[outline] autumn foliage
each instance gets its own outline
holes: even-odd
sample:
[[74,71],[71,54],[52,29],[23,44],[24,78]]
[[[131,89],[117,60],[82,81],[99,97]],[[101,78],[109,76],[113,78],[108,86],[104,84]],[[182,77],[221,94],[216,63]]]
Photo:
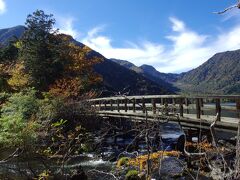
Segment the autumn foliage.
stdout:
[[64,68],[62,77],[58,79],[51,85],[50,84],[49,91],[50,93],[56,95],[61,95],[65,97],[68,97],[75,98],[89,91],[91,87],[92,87],[98,83],[102,80],[100,76],[96,74],[93,70],[93,66],[97,63],[101,62],[101,59],[100,59],[96,57],[92,57],[90,60],[88,56],[89,50],[86,46],[82,48],[78,46],[73,43],[69,43],[66,47],[67,51],[64,55],[68,62],[66,64]]

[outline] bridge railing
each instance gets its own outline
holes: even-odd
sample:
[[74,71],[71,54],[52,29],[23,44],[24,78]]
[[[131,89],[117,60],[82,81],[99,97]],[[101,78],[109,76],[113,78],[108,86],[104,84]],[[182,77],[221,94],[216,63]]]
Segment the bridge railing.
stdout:
[[98,112],[115,112],[123,114],[132,113],[143,113],[147,112],[153,114],[161,114],[165,108],[174,109],[176,113],[179,113],[180,117],[189,117],[197,119],[206,118],[213,116],[217,113],[219,114],[218,119],[220,122],[222,118],[227,118],[238,119],[240,112],[240,96],[229,96],[225,95],[217,96],[193,96],[171,95],[149,95],[145,96],[124,96],[101,98],[89,100]]

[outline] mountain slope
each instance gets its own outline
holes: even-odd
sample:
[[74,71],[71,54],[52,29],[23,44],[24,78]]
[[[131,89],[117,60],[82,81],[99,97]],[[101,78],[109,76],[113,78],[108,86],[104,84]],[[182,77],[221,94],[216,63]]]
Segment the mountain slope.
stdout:
[[219,53],[215,55],[206,62],[197,68],[190,71],[185,74],[178,82],[178,86],[184,90],[200,93],[209,93],[214,94],[218,93],[231,94],[235,94],[240,93],[240,49],[235,51],[230,51]]
[[145,65],[140,66],[140,67],[143,71],[146,74],[150,75],[154,77],[159,78],[167,82],[171,83],[176,82],[180,77],[181,79],[181,74],[167,73],[162,73],[156,70],[153,66],[147,65],[143,64]]
[[20,38],[20,36],[24,33],[25,29],[25,27],[23,26],[17,26],[15,27],[3,29],[0,29],[0,44],[6,45],[10,40],[14,39],[14,37],[19,38]]
[[173,85],[173,82],[176,82],[180,76],[181,75],[175,74],[171,74],[161,73],[157,71],[154,67],[147,65],[143,65],[139,67],[130,62],[125,60],[111,59],[111,61],[115,62],[129,69],[134,71],[139,74],[162,86],[164,86],[167,90],[171,92],[176,92],[180,90]]
[[[103,61],[94,67],[95,71],[103,77],[103,82],[99,88],[103,93],[102,95],[111,95],[116,93],[121,92],[125,89],[129,91],[130,95],[134,95],[157,94],[166,94],[173,93],[162,85],[158,84],[140,74],[136,73],[136,72],[122,66],[105,58],[99,53],[93,50],[89,50],[91,51],[87,54],[90,60],[92,56],[102,57]],[[3,44],[7,44],[11,38],[15,36],[20,37],[24,32],[25,27],[21,26],[17,26],[13,28],[5,29],[0,30],[0,42]],[[74,43],[80,47],[84,49],[85,45],[77,41],[73,40]]]

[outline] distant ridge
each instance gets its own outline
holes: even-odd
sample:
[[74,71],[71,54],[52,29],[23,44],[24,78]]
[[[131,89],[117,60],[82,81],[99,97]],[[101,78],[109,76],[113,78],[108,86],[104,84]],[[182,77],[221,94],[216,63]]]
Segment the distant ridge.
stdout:
[[25,29],[25,27],[20,25],[21,26],[17,26],[10,28],[0,29],[0,43],[4,45],[6,45],[9,41],[14,39],[14,37],[19,38],[20,38],[23,33],[24,33]]
[[195,93],[221,94],[240,94],[240,50],[236,50],[234,51],[229,51],[216,54],[203,64],[197,68],[190,71],[184,74],[182,78],[178,82],[178,86],[184,91],[191,91]]
[[139,67],[130,62],[126,61],[127,60],[111,59],[112,61],[117,63],[129,69],[134,71],[139,74],[140,74],[149,79],[160,85],[164,85],[169,91],[173,92],[177,92],[180,90],[176,87],[175,87],[173,83],[177,81],[180,77],[182,75],[177,74],[173,74],[169,73],[170,74],[165,73],[161,73],[156,70],[153,66],[147,65],[143,65]]

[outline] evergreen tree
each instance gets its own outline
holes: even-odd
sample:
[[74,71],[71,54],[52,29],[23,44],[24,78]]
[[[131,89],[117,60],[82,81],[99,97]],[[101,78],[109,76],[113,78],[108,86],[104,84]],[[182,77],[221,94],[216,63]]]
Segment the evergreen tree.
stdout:
[[45,14],[43,10],[38,10],[27,17],[26,23],[26,30],[21,40],[20,59],[23,63],[25,68],[25,72],[29,75],[30,86],[34,87],[38,90],[45,90],[61,73],[63,69],[63,61],[61,60],[62,46],[63,41],[56,35],[58,31],[54,29],[55,20],[51,14],[49,15]]

